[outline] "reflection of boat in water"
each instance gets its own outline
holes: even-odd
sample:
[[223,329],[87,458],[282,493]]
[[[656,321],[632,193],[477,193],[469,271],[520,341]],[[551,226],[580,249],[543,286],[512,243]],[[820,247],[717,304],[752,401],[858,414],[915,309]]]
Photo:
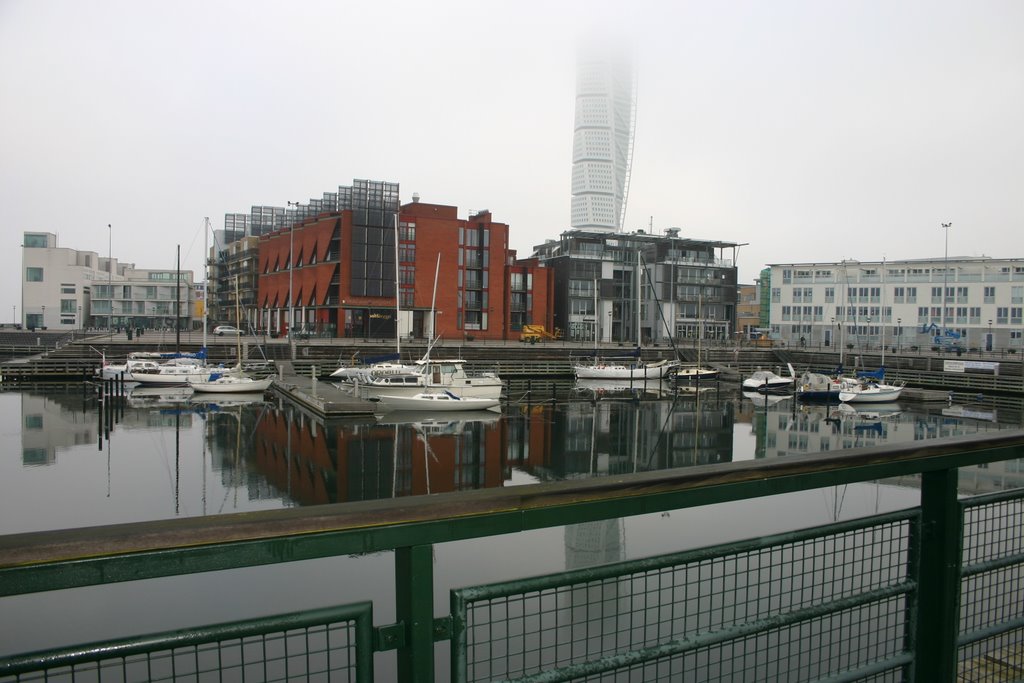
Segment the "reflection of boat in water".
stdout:
[[672,388],[669,383],[656,379],[645,380],[641,379],[577,379],[575,385],[577,391],[593,393],[595,397],[632,397],[638,393],[646,393],[659,395],[671,393]]
[[432,411],[397,411],[393,413],[379,413],[374,416],[377,420],[377,424],[386,425],[455,425],[466,422],[493,423],[502,419],[502,415],[493,411],[474,411],[456,414],[448,413],[440,413]]
[[762,393],[756,393],[744,392],[743,396],[751,401],[754,406],[763,407],[774,405],[791,398],[791,396],[784,394]]
[[834,414],[844,418],[853,419],[869,422],[876,422],[884,419],[897,417],[902,413],[902,409],[898,403],[894,403],[861,407],[847,403],[840,403],[836,408]]
[[389,410],[439,411],[443,412],[500,409],[500,399],[466,396],[460,397],[448,391],[426,391],[410,396],[382,394],[378,395],[382,407]]
[[222,406],[233,406],[263,403],[266,401],[264,393],[261,391],[256,392],[223,394],[197,393],[193,393],[188,399],[190,403],[198,404]]
[[192,388],[185,386],[174,387],[168,386],[154,386],[134,385],[127,391],[126,398],[128,405],[134,407],[151,407],[177,405],[187,402],[193,393]]

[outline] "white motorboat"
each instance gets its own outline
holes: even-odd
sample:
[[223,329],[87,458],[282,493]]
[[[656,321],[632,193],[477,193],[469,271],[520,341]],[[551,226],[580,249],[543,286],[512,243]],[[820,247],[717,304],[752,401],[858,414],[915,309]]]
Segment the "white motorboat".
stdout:
[[205,381],[190,381],[189,385],[194,391],[204,393],[244,393],[265,392],[272,384],[275,378],[271,377],[260,379],[255,379],[251,377],[242,375],[212,375]]
[[411,396],[382,394],[378,397],[383,407],[393,410],[438,411],[455,411],[482,410],[499,408],[501,402],[496,398],[460,397],[448,391],[425,391]]
[[755,391],[759,393],[780,393],[787,392],[792,389],[795,383],[795,373],[789,364],[790,377],[784,377],[768,370],[759,370],[755,371],[742,382],[742,391]]
[[500,398],[503,385],[502,381],[493,373],[486,372],[479,375],[470,375],[466,373],[464,366],[465,361],[460,359],[442,360],[424,359],[415,362],[415,372],[389,375],[373,376],[364,383],[353,383],[353,393],[361,398],[372,399],[380,398],[385,395],[411,397],[424,392],[447,391],[459,398],[483,398],[496,400]]

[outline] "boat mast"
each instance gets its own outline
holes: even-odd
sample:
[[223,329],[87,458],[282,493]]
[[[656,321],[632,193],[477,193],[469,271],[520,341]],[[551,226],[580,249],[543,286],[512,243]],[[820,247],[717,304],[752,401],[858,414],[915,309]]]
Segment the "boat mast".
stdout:
[[400,314],[400,278],[399,255],[399,230],[398,211],[396,210],[394,217],[395,266],[395,296],[396,298],[395,311],[396,352],[399,356],[400,363],[401,343]]
[[175,319],[176,343],[175,350],[176,354],[180,353],[180,278],[181,274],[180,267],[180,243],[177,247],[176,278],[176,296]]
[[204,276],[205,284],[203,313],[202,348],[204,354],[206,353],[207,345],[208,310],[209,310],[210,296],[209,263],[209,248],[208,243],[210,230],[209,217],[204,217],[204,250],[203,254],[204,264]]
[[636,297],[636,343],[639,359],[639,351],[641,347],[641,286],[641,252],[638,247],[637,256]]

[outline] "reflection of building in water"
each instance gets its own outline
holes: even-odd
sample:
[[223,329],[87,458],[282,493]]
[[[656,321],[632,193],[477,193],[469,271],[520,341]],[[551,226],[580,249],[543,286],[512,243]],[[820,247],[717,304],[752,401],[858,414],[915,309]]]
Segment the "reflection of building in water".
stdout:
[[[22,463],[27,466],[56,464],[57,454],[60,450],[80,445],[97,443],[100,429],[96,397],[91,391],[80,393],[41,394],[21,391],[22,447]],[[126,430],[142,428],[175,426],[175,416],[169,412],[165,412],[128,408],[118,413],[115,429]],[[182,428],[190,427],[192,423],[192,414],[187,412],[180,416]]]
[[719,398],[715,391],[699,397],[634,402],[616,401],[576,402],[552,407],[537,407],[509,417],[509,461],[542,479],[552,480],[653,470],[729,461],[732,455],[733,401]]
[[[802,405],[787,401],[753,411],[752,422],[757,441],[755,454],[759,458],[783,457],[789,455],[922,442],[996,431],[1000,429],[994,410],[966,409],[961,406],[920,409],[914,413],[897,403],[870,405],[859,407],[844,404],[836,406]],[[1009,460],[976,467],[961,468],[960,477],[960,493],[978,493],[1024,486],[1024,460]],[[908,477],[905,483],[915,481],[917,477]]]
[[302,505],[368,500],[500,486],[503,481],[503,447],[499,416],[493,413],[466,419],[434,419],[377,421],[325,423],[295,411],[267,411],[255,429],[253,450],[259,467],[277,488]]

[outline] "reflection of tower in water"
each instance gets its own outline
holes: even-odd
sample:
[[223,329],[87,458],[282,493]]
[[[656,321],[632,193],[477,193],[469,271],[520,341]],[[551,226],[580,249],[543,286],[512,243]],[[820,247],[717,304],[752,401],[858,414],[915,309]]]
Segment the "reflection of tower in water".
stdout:
[[[574,657],[583,654],[576,649],[591,651],[605,651],[608,646],[613,646],[618,629],[618,615],[629,611],[627,587],[620,586],[622,578],[598,578],[585,583],[574,584],[562,594],[557,628],[563,631],[558,641],[572,643]],[[613,519],[565,526],[565,539],[566,571],[622,561],[625,557],[624,522],[620,519]]]

